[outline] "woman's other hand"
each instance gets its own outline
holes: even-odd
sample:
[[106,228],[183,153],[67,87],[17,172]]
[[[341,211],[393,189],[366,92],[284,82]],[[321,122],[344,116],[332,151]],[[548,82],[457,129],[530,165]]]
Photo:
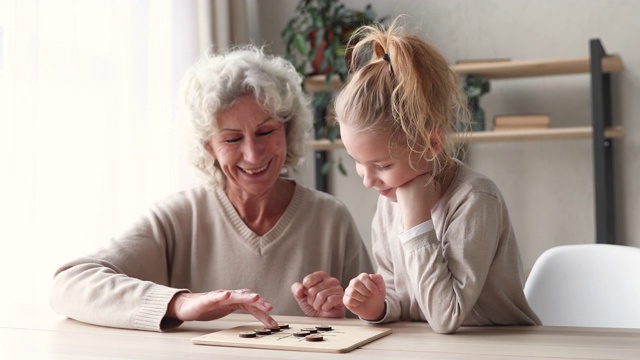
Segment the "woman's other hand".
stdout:
[[344,317],[344,306],[342,302],[344,291],[339,281],[324,271],[318,271],[308,275],[303,279],[302,283],[298,282],[292,284],[291,289],[293,295],[300,307],[307,316],[313,317],[340,318]]

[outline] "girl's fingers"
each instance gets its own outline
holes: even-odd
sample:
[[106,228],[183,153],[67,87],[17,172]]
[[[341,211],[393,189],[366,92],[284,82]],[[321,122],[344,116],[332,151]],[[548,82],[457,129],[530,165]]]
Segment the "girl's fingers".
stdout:
[[364,273],[359,275],[354,279],[350,285],[352,287],[357,291],[363,295],[367,296],[377,295],[380,291],[378,284],[374,281],[375,277],[371,277],[378,274],[368,274]]

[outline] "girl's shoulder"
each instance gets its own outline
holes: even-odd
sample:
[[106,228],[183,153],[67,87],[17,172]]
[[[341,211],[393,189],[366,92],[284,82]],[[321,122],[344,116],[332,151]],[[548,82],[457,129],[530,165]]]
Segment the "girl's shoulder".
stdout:
[[452,183],[447,192],[451,194],[457,194],[462,195],[467,194],[485,194],[501,198],[500,192],[496,184],[487,176],[463,164],[459,164],[458,167],[457,173]]

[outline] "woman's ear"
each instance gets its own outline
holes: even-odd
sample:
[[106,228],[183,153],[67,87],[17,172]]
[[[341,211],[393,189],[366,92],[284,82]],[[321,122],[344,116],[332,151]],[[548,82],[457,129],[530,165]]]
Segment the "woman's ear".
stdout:
[[215,162],[215,156],[212,148],[209,142],[205,142],[203,145],[203,146],[205,149],[214,160]]

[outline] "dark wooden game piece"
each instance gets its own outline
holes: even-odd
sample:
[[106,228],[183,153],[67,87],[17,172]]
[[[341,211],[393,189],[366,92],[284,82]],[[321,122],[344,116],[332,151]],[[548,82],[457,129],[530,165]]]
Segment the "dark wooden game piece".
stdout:
[[323,341],[323,336],[318,334],[312,334],[305,337],[305,339],[306,341],[315,342]]
[[279,324],[279,328],[282,329],[288,329],[290,328],[289,324]]
[[305,337],[311,334],[310,333],[309,331],[297,331],[299,332],[294,332],[293,335],[295,337]]
[[279,332],[281,331],[281,328],[279,327],[272,327],[274,328],[269,328],[269,331],[270,329],[272,333]]
[[332,330],[332,327],[328,325],[319,325],[315,327],[320,331],[328,331]]
[[273,332],[269,329],[265,328],[261,329],[258,329],[254,330],[257,335],[269,335]]
[[239,333],[239,337],[244,338],[255,338],[257,334],[255,331],[244,331]]
[[309,333],[314,334],[318,332],[319,331],[315,328],[302,328],[301,331],[308,331]]

